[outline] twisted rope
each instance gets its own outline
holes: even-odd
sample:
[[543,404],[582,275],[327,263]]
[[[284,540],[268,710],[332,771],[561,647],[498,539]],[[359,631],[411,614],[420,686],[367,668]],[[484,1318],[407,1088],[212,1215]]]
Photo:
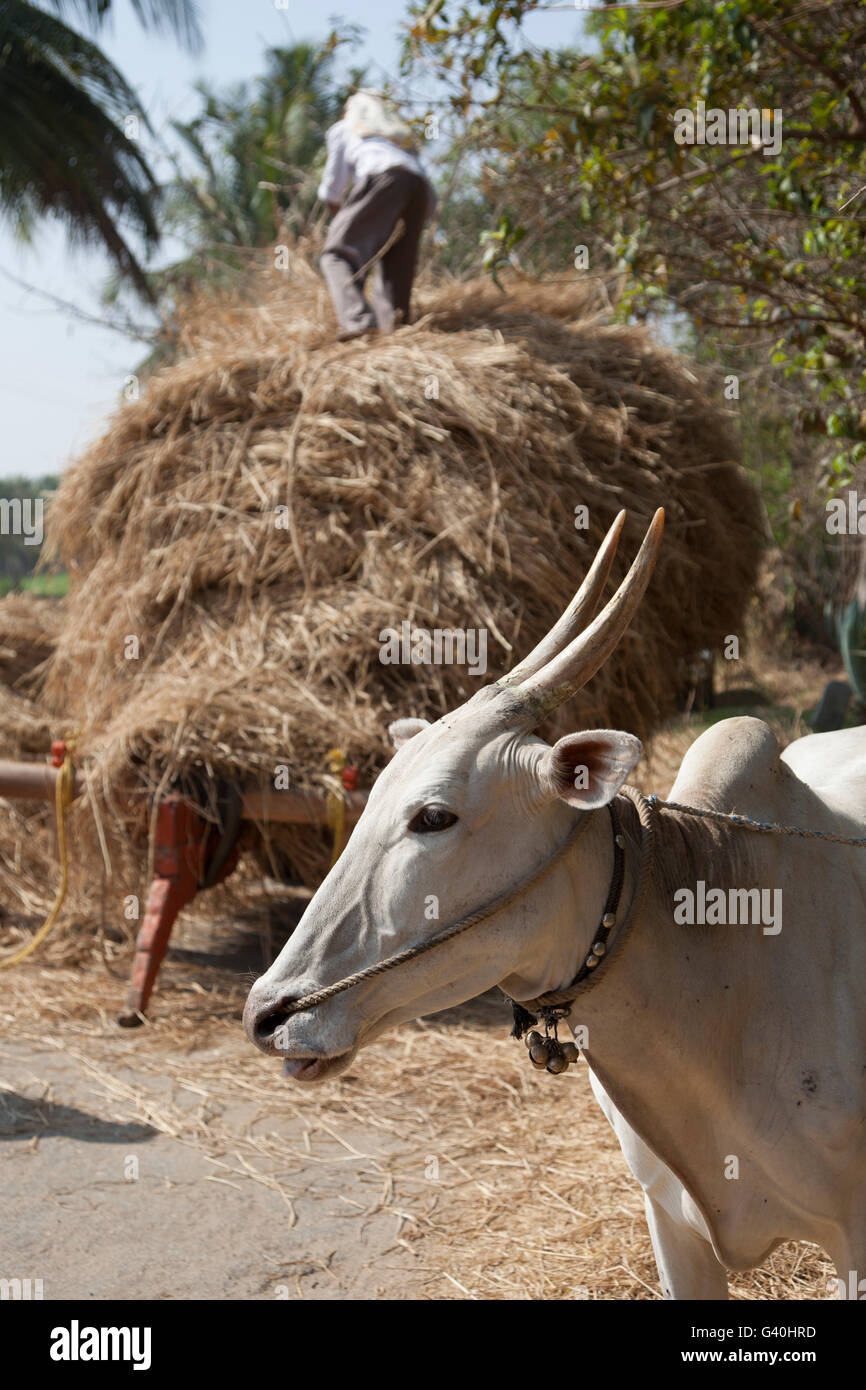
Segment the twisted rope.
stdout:
[[338,787],[329,791],[327,797],[327,820],[333,834],[333,843],[329,869],[333,868],[343,851],[346,839],[345,830],[346,814],[346,792],[339,780],[347,761],[341,749],[332,748],[327,755],[330,771],[338,780]]
[[[695,807],[666,800],[651,795],[648,800],[653,807],[662,807],[701,818],[705,818],[766,834],[779,834],[832,842],[855,847],[866,847],[866,836],[856,837],[839,836],[832,833],[783,825],[778,823],[758,821],[740,814],[719,812]],[[623,787],[624,792],[631,790]]]
[[[532,873],[497,898],[422,942],[403,950],[336,983],[285,1004],[282,1008],[286,1018],[317,1006],[357,985],[410,961],[463,933],[509,907],[532,890],[561,862],[588,825],[591,816],[585,814],[577,822],[553,856]],[[626,785],[619,792],[635,806],[641,828],[641,851],[636,884],[630,905],[623,919],[617,925],[604,961],[621,948],[635,922],[646,891],[655,842],[654,810],[663,808],[714,820],[761,833],[791,835],[866,848],[866,837],[841,837],[828,832],[814,831],[755,820],[741,815],[711,811],[665,800],[653,795],[646,797],[636,788]],[[601,965],[588,975],[581,966],[579,977],[564,989],[550,991],[533,999],[518,1002],[521,1013],[529,1016],[547,1009],[562,1009],[563,1015],[581,992],[590,989],[601,972]]]
[[286,1002],[281,1011],[287,1017],[317,1006],[359,984],[414,959],[499,913],[527,894],[559,864],[589,824],[589,814],[581,816],[552,857],[542,863],[539,868],[495,899],[455,923],[444,928],[425,941],[403,949],[384,960],[355,973],[338,982],[295,1000]]

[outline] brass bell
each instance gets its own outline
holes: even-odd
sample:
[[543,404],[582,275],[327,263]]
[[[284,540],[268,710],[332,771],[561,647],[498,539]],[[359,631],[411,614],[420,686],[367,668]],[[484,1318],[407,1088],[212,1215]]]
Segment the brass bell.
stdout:
[[573,1064],[578,1062],[580,1055],[579,1049],[574,1042],[565,1041],[560,1044],[563,1056],[567,1064]]
[[546,1066],[551,1054],[551,1049],[549,1044],[545,1039],[540,1039],[538,1043],[533,1043],[529,1050],[530,1059],[535,1066],[542,1067]]
[[525,1044],[528,1049],[535,1045],[542,1043],[544,1040],[542,1035],[538,1031],[533,1029],[526,1034],[524,1038]]
[[547,1071],[553,1074],[560,1074],[567,1069],[568,1063],[565,1057],[561,1052],[557,1051],[551,1055],[546,1067]]

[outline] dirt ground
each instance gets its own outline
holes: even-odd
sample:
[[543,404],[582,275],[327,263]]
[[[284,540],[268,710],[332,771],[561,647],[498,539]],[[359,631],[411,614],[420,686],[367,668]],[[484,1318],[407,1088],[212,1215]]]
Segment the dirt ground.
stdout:
[[[230,1143],[203,1147],[135,1116],[212,1107],[210,1124],[254,1136],[262,1121],[255,1103],[214,1104],[193,1086],[131,1065],[113,1066],[109,1075],[83,1051],[0,1044],[3,1092],[0,1114],[0,1158],[4,1193],[15,1196],[3,1215],[3,1276],[42,1278],[45,1298],[100,1299],[401,1298],[412,1259],[394,1243],[395,1221],[385,1208],[368,1210],[382,1180],[336,1141],[323,1134],[304,1164],[293,1164],[290,1202],[277,1165],[262,1165],[253,1178]],[[303,1148],[304,1124],[294,1116],[280,1116],[269,1124],[289,1155]],[[228,1064],[234,1051],[230,1044],[222,1050]],[[350,1136],[363,1146],[364,1134]]]
[[[288,1083],[275,1063],[250,1049],[239,1023],[248,974],[223,979],[221,965],[200,966],[185,943],[202,929],[187,923],[166,965],[147,1028],[120,1031],[111,1012],[123,1000],[123,984],[95,970],[22,965],[0,1011],[0,1184],[5,1195],[0,1251],[0,1277],[42,1279],[45,1298],[104,1299],[651,1299],[660,1297],[639,1191],[589,1090],[585,1066],[563,1078],[540,1076],[527,1065],[523,1047],[508,1038],[509,1012],[492,995],[432,1019],[405,1026],[361,1055],[349,1075],[311,1090]],[[832,1271],[819,1250],[794,1245],[778,1251],[761,1271],[732,1280],[733,1298],[824,1298]]]
[[277,1065],[254,1055],[240,1028],[240,1012],[247,983],[261,966],[262,937],[193,915],[177,926],[146,1028],[121,1030],[114,1019],[126,991],[121,968],[111,975],[97,966],[71,969],[28,960],[5,978],[0,1030],[0,1185],[7,1195],[0,1239],[0,1277],[42,1278],[45,1299],[405,1298],[406,1275],[414,1259],[393,1240],[399,1221],[381,1200],[384,1179],[380,1158],[390,1147],[356,1123],[342,1123],[340,1134],[310,1128],[301,1105],[279,1103],[288,1086]]
[[[231,913],[219,891],[177,925],[145,1028],[122,1031],[114,1020],[125,996],[128,955],[105,960],[100,950],[73,966],[64,955],[62,937],[16,968],[0,974],[0,1278],[42,1279],[45,1299],[655,1299],[660,1294],[639,1191],[590,1092],[584,1065],[557,1079],[531,1070],[521,1046],[508,1038],[509,1010],[493,995],[400,1029],[362,1053],[348,1075],[313,1089],[294,1086],[244,1039],[239,1018],[249,983],[271,957],[303,904],[295,900],[280,914]],[[730,1281],[734,1299],[826,1298],[831,1269],[822,1252],[801,1244],[780,1248],[763,1269]],[[700,720],[673,727],[643,771],[642,784],[663,793]],[[796,682],[787,682],[789,705],[777,715],[789,737],[799,733]]]

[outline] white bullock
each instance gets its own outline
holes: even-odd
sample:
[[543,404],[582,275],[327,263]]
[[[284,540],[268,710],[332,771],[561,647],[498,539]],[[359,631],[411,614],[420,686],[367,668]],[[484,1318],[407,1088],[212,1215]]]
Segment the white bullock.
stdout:
[[[401,1022],[447,1008],[498,985],[515,1001],[529,1001],[587,976],[576,989],[569,1022],[586,1030],[586,1056],[595,1093],[645,1194],[646,1212],[665,1297],[714,1300],[728,1296],[726,1271],[756,1267],[782,1240],[811,1240],[827,1251],[846,1290],[866,1275],[866,850],[828,840],[764,834],[669,809],[656,809],[653,851],[634,920],[621,932],[638,887],[643,839],[634,802],[619,793],[642,750],[628,733],[594,729],[546,744],[532,732],[546,715],[583,685],[609,655],[639,604],[659,547],[663,518],[657,514],[623,586],[593,622],[623,519],[618,517],[581,590],[551,633],[513,673],[434,724],[404,719],[393,728],[399,751],[378,780],[344,853],[314,896],[293,936],[250,993],[244,1024],[255,1045],[284,1059],[288,1075],[309,1082],[340,1074],[363,1046]],[[721,722],[697,739],[684,760],[670,798],[690,806],[850,838],[866,832],[866,733],[858,729],[803,738],[781,754],[772,731],[758,719],[740,718]],[[722,890],[782,890],[779,924],[683,924],[676,905],[700,883]],[[624,839],[624,879],[607,953],[590,973],[583,967],[599,935],[617,855],[607,806],[614,800]],[[472,927],[419,954],[412,949],[487,903]],[[367,975],[350,988],[327,989],[364,969]],[[376,975],[369,968],[403,951],[398,963]],[[325,998],[298,1010],[295,1002],[324,989]],[[438,902],[438,921],[424,912],[432,897]],[[529,891],[508,896],[524,880]]]

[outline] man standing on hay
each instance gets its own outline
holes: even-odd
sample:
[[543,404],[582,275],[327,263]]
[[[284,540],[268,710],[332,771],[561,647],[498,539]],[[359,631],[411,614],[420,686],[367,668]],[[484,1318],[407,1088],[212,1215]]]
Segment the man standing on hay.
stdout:
[[[409,321],[411,295],[422,229],[436,207],[436,195],[415,151],[411,128],[395,113],[390,112],[379,94],[363,89],[348,99],[343,118],[327,131],[327,160],[318,194],[334,213],[320,263],[333,301],[340,328],[339,341],[346,341],[377,330],[388,332]],[[364,285],[370,270],[374,271],[372,308],[365,297]],[[344,192],[351,183],[351,193],[341,206]]]

